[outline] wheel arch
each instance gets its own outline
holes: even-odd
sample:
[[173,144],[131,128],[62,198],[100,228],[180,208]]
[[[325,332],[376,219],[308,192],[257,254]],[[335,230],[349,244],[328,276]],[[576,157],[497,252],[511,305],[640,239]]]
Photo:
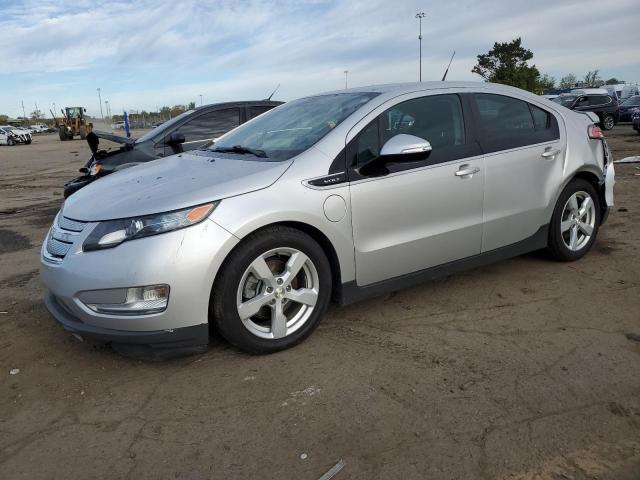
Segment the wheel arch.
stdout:
[[341,294],[342,279],[340,261],[337,253],[328,236],[315,226],[299,221],[275,221],[261,226],[243,235],[242,240],[229,251],[224,260],[217,271],[212,284],[211,295],[213,295],[213,290],[220,274],[226,266],[228,259],[235,250],[242,247],[244,239],[261,231],[276,226],[284,226],[304,232],[315,240],[320,246],[327,257],[331,268],[332,284],[332,299],[338,301]]

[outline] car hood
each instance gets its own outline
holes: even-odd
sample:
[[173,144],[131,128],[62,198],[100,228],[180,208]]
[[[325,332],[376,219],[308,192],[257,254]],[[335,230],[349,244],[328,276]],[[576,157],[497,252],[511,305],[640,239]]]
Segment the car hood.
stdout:
[[117,135],[108,132],[93,130],[97,137],[117,143],[129,145],[134,145],[135,141],[134,139],[128,138],[123,136]]
[[276,162],[258,161],[256,157],[200,152],[180,154],[144,163],[106,176],[77,191],[66,200],[63,209],[63,216],[80,221],[99,221],[151,214],[180,209],[269,187],[287,170],[293,161]]

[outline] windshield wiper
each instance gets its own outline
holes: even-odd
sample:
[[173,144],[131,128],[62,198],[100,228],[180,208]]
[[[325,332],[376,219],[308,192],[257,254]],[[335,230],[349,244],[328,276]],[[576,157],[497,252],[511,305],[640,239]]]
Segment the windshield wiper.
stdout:
[[263,158],[267,158],[267,153],[263,150],[250,148],[239,145],[236,145],[232,147],[220,147],[212,149],[211,151],[218,152],[227,153],[250,154],[259,157]]

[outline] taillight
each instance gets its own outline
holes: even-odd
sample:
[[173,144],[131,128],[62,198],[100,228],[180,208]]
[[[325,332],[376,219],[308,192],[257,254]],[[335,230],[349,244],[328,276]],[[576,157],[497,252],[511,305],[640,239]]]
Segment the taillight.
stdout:
[[588,134],[589,138],[594,139],[603,139],[604,137],[603,133],[601,129],[598,125],[593,124],[588,127]]

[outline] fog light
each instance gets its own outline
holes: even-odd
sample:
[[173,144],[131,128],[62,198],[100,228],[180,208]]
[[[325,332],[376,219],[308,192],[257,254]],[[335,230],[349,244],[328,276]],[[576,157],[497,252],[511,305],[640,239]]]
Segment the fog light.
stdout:
[[126,289],[126,298],[124,302],[120,303],[87,303],[86,305],[94,312],[118,315],[141,315],[159,313],[163,311],[167,308],[169,296],[169,285],[153,285],[155,286],[135,287]]

